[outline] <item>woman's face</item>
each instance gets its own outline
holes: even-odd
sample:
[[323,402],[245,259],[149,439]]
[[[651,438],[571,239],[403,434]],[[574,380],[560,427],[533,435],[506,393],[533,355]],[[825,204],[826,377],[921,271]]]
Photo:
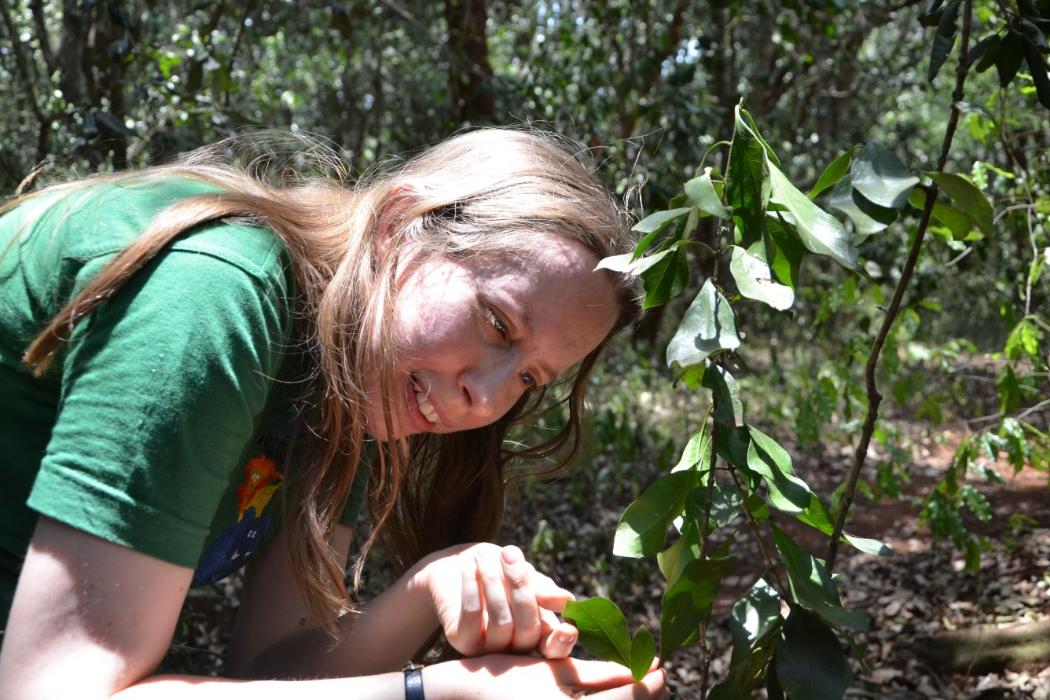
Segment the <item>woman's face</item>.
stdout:
[[449,433],[490,425],[509,411],[529,388],[550,383],[588,355],[612,329],[619,312],[614,286],[605,274],[592,271],[599,260],[580,243],[550,236],[526,256],[475,256],[461,260],[404,253],[396,277],[395,338],[399,350],[390,403],[394,433],[386,434],[377,373],[370,373],[367,430],[381,441],[421,433]]

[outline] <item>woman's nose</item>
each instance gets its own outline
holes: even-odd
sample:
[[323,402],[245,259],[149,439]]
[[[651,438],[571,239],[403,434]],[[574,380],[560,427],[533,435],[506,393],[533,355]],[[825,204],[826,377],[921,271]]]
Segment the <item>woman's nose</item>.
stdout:
[[500,352],[498,357],[484,358],[461,374],[461,386],[472,420],[478,427],[492,423],[504,415],[520,397],[522,389],[515,383],[517,372],[515,364],[507,354]]

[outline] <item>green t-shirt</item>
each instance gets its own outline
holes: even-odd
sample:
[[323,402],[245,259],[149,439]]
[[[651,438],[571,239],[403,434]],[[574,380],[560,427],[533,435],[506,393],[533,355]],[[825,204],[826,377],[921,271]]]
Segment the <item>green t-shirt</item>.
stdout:
[[[25,349],[46,323],[167,207],[184,198],[216,191],[214,187],[187,179],[99,185],[77,191],[59,191],[28,201],[0,218],[0,472],[5,483],[0,492],[0,630],[4,627],[19,568],[39,513],[102,538],[195,570],[194,583],[216,581],[240,567],[259,546],[278,508],[269,502],[283,480],[281,449],[295,427],[288,397],[295,389],[279,379],[292,334],[294,285],[287,252],[272,230],[224,221],[202,225],[176,239],[76,328],[46,375],[36,380],[20,362]],[[359,506],[369,470],[360,468],[353,501]]]

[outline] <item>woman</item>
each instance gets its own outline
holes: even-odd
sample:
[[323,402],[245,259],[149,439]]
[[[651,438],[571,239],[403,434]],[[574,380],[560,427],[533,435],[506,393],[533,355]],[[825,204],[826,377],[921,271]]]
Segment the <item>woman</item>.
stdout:
[[[532,569],[517,548],[474,543],[494,536],[504,504],[503,489],[511,465],[530,460],[545,465],[576,448],[585,379],[605,339],[635,316],[637,301],[628,281],[594,269],[600,258],[629,248],[615,205],[586,169],[554,139],[517,130],[482,130],[455,136],[383,177],[348,188],[323,180],[281,187],[215,162],[214,152],[194,155],[182,164],[62,186],[13,202],[0,221],[0,449],[10,480],[2,512],[4,591],[15,591],[0,656],[0,697],[23,698],[187,697],[384,697],[428,697],[651,697],[663,690],[659,671],[633,687],[624,668],[566,659],[577,633],[555,615],[572,595]],[[150,676],[167,649],[188,585],[225,577],[251,558],[227,667],[236,678],[329,679],[254,681]],[[374,523],[364,553],[379,539],[404,574],[393,587],[354,610],[342,581],[357,507],[366,500]],[[509,428],[537,407],[546,387],[574,369],[567,426],[544,444],[512,453],[503,442]],[[465,659],[397,672],[439,628]]]

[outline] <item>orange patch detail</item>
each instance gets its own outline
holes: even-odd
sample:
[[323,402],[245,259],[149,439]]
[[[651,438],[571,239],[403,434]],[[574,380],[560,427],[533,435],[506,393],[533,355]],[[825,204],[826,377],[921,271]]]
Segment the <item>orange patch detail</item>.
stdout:
[[282,475],[272,460],[263,454],[250,460],[246,465],[244,471],[244,480],[236,491],[238,507],[238,521],[242,518],[247,509],[253,505],[256,509],[256,516],[261,515],[262,510],[269,501],[271,496],[282,479]]

